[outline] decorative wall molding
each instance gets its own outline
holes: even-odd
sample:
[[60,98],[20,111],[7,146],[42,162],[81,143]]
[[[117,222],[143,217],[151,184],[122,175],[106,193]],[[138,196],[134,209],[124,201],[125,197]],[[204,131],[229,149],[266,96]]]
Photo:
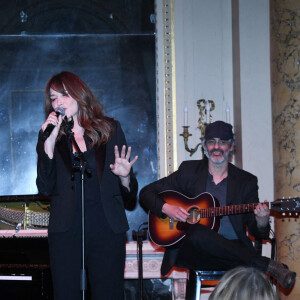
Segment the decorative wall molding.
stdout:
[[[143,279],[172,279],[172,300],[185,300],[186,285],[188,277],[188,270],[186,269],[173,268],[166,278],[161,276],[160,270],[163,257],[165,249],[157,246],[151,242],[145,241],[142,246],[143,254]],[[138,279],[139,265],[138,257],[137,253],[138,253],[137,242],[126,242],[126,254],[125,271],[124,275],[125,279]]]
[[159,177],[167,176],[177,169],[177,159],[176,110],[176,87],[175,66],[174,13],[174,0],[158,0],[156,3],[157,27],[157,42],[156,46],[157,66],[157,100],[158,122],[157,126],[158,130],[158,143]]

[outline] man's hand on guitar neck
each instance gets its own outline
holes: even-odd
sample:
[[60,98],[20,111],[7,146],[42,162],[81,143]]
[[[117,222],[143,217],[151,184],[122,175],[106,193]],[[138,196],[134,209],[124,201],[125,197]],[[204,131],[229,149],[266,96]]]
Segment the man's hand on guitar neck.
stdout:
[[[270,211],[268,206],[266,205],[268,204],[260,203],[259,203],[254,210],[255,218],[256,216],[257,225],[259,228],[263,228],[267,226],[269,222]],[[268,203],[267,202],[266,199],[264,202]]]
[[190,214],[183,208],[179,206],[173,205],[166,203],[165,203],[162,208],[162,212],[168,216],[173,220],[175,221],[179,221],[186,222],[186,221]]

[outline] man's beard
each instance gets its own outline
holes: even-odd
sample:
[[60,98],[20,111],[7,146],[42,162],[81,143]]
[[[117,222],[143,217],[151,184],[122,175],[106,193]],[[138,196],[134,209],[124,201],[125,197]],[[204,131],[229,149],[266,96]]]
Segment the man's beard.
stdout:
[[[209,153],[206,146],[205,148],[204,146],[204,153],[210,161],[214,163],[215,164],[220,165],[222,164],[226,161],[228,161],[229,157],[231,154],[231,152],[229,148],[226,152],[220,149],[212,149]],[[216,160],[211,157],[212,153],[215,153],[213,152],[218,152],[222,154],[222,159],[220,160]]]

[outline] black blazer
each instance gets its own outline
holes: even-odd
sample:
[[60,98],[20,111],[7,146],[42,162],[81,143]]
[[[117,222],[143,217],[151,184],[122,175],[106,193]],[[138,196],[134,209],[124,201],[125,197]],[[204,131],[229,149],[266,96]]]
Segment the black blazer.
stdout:
[[[200,194],[206,191],[206,185],[208,174],[208,159],[202,159],[204,160],[186,161],[181,164],[178,170],[167,177],[161,179],[156,182],[150,184],[142,189],[140,193],[140,204],[148,210],[160,217],[163,217],[162,208],[165,202],[159,197],[159,193],[166,190],[175,190],[191,198],[195,197]],[[226,201],[227,205],[236,204],[256,203],[259,202],[258,193],[257,177],[245,171],[238,168],[231,164],[228,165],[228,174],[227,197]],[[251,251],[255,251],[252,243],[246,234],[246,228],[248,228],[249,233],[256,238],[267,238],[269,233],[269,226],[263,230],[258,229],[254,213],[249,214],[231,215],[229,217],[238,237]],[[176,261],[177,253],[174,249],[167,249],[162,266],[162,275],[167,274]]]
[[[44,151],[44,143],[41,138],[41,132],[40,132],[37,145],[38,162],[37,165],[37,178],[36,182],[40,195],[51,196],[50,211],[49,232],[63,232],[68,230],[72,225],[74,216],[76,201],[76,194],[82,191],[76,191],[74,182],[72,179],[72,173],[71,150],[68,145],[68,141],[66,136],[62,136],[55,146],[54,156],[51,160]],[[114,121],[113,132],[107,144],[95,148],[95,156],[97,164],[97,171],[100,184],[100,190],[104,211],[112,230],[116,233],[122,233],[129,229],[124,206],[124,202],[129,201],[135,201],[138,188],[137,181],[131,168],[130,177],[130,191],[121,185],[119,178],[111,172],[109,165],[115,162],[114,147],[116,144],[120,150],[123,145],[127,145],[124,134],[118,121]]]

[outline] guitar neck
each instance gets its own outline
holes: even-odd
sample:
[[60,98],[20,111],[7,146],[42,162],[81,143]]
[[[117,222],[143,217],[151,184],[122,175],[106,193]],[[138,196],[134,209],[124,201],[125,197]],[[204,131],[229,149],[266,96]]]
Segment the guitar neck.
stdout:
[[252,203],[250,204],[244,204],[228,206],[220,207],[215,207],[204,209],[200,209],[200,214],[202,218],[206,218],[213,217],[231,215],[247,213],[253,212],[258,203]]

